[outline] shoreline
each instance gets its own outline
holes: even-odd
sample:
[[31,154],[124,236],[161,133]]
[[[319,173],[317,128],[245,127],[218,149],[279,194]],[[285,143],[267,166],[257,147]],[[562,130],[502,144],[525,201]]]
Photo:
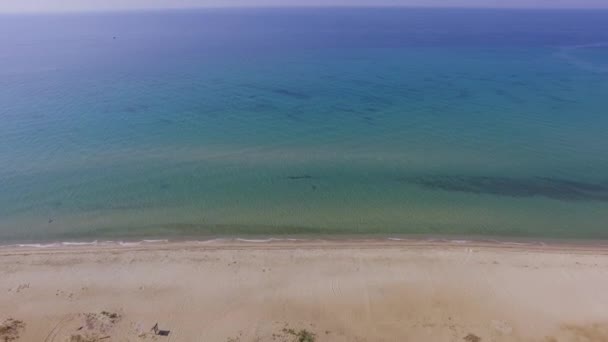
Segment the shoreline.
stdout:
[[50,241],[0,244],[0,253],[13,250],[25,251],[30,250],[80,250],[89,248],[98,249],[151,249],[160,248],[164,249],[181,248],[207,248],[211,249],[234,248],[275,248],[304,248],[308,249],[329,248],[349,248],[354,246],[358,248],[403,247],[468,247],[528,250],[584,251],[608,253],[608,240],[572,239],[547,238],[543,239],[528,238],[464,236],[432,236],[392,235],[388,236],[366,235],[324,235],[322,236],[282,236],[278,237],[268,236],[250,236],[212,237],[204,239],[164,239],[86,240]]

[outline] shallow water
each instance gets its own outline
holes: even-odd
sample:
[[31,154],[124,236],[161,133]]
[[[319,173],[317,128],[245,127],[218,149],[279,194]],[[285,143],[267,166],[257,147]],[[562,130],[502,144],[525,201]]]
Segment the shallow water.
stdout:
[[590,238],[608,238],[608,19],[607,11],[549,11],[370,9],[212,10],[55,15],[1,16],[0,54],[0,241],[251,234],[439,234]]

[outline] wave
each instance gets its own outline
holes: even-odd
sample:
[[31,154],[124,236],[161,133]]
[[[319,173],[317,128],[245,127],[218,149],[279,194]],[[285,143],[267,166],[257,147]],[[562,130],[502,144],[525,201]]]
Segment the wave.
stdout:
[[47,244],[23,244],[7,245],[3,247],[17,247],[36,248],[44,248],[57,247],[61,245],[58,243],[51,243]]
[[136,246],[148,244],[162,244],[169,243],[169,240],[165,239],[152,240],[144,239],[145,240],[137,241],[121,241],[115,242],[111,241],[107,241],[108,244],[114,244],[118,243],[121,246],[125,246],[129,247],[132,246]]
[[[276,238],[258,239],[254,239],[234,238],[235,241],[251,243],[263,243],[274,242],[289,241],[293,242],[294,241],[306,241],[307,239],[284,238]],[[312,240],[317,240],[315,239],[309,239]]]
[[89,242],[61,242],[61,245],[64,246],[94,246],[98,245],[98,241],[96,239],[95,241]]
[[[159,245],[175,243],[206,245],[233,243],[250,243],[257,244],[279,242],[328,242],[334,239],[310,238],[277,238],[273,237],[261,239],[245,238],[233,237],[235,238],[214,238],[203,240],[190,240],[148,239],[129,241],[118,240],[92,241],[71,241],[40,243],[25,243],[0,245],[0,248],[39,248],[43,249],[48,248],[75,247],[97,246],[114,247],[129,247]],[[516,239],[512,240],[492,239],[485,238],[461,239],[456,239],[432,237],[425,238],[417,237],[400,237],[390,236],[382,238],[374,238],[371,240],[382,241],[406,242],[413,244],[443,244],[462,245],[482,243],[494,244],[508,246],[546,246],[546,243],[540,240],[520,241]],[[356,241],[360,239],[350,239],[347,237],[342,237],[339,241]],[[364,238],[359,241],[369,240]]]
[[69,247],[98,246],[133,246],[155,244],[160,244],[169,243],[170,241],[165,239],[153,240],[147,239],[137,241],[125,241],[119,240],[115,241],[109,240],[105,241],[101,241],[96,240],[92,241],[68,241],[44,243],[24,243],[16,244],[0,245],[0,248],[12,248],[16,247],[25,248],[46,248]]
[[172,242],[177,242],[201,244],[208,244],[232,242],[255,243],[284,242],[306,241],[313,240],[318,241],[318,239],[277,238],[256,239],[238,238],[212,238],[214,239],[200,240],[177,240],[173,241],[166,239],[146,239],[133,241],[113,240],[100,241],[96,240],[92,241],[68,241],[44,243],[28,243],[0,245],[0,248],[12,248],[16,247],[25,248],[46,248],[69,247],[100,246],[111,246],[130,247],[146,245],[161,244],[166,244]]

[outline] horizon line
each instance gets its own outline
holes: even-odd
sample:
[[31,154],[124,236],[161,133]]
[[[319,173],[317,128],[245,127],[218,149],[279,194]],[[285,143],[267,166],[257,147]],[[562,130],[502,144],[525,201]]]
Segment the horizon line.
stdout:
[[337,4],[331,5],[314,5],[299,4],[295,5],[265,5],[251,6],[235,5],[231,6],[221,5],[190,6],[178,7],[165,6],[153,7],[140,7],[126,8],[106,9],[102,8],[98,9],[84,9],[80,8],[72,9],[52,9],[34,10],[30,9],[22,10],[0,10],[0,15],[35,14],[67,14],[90,13],[102,13],[164,11],[212,10],[217,9],[235,10],[242,9],[367,9],[365,8],[388,9],[394,8],[403,9],[458,9],[481,10],[523,10],[562,11],[566,10],[583,11],[604,11],[608,10],[608,5],[605,7],[586,7],[568,6],[546,7],[542,6],[536,7],[514,6],[442,6],[400,5],[341,5]]

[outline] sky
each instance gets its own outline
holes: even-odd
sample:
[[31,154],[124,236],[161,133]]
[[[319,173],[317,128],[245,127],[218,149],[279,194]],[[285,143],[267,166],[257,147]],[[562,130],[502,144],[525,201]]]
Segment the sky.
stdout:
[[503,8],[608,8],[608,0],[0,0],[0,13],[41,12],[92,11],[147,9],[203,7],[255,7],[300,6],[389,6],[444,7],[480,7]]

